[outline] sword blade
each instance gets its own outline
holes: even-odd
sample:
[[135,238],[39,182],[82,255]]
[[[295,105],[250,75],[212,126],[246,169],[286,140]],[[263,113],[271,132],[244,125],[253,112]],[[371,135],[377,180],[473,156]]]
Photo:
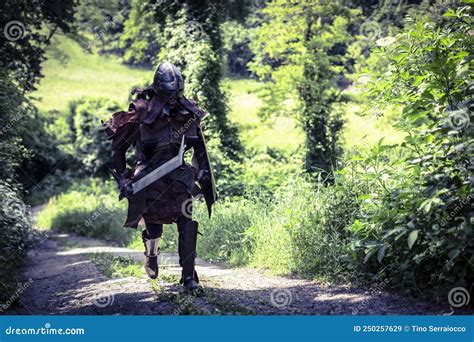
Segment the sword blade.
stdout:
[[177,155],[171,159],[142,178],[138,180],[132,184],[133,194],[135,194],[172,171],[179,167],[183,164],[184,148],[184,135],[183,135],[179,151]]

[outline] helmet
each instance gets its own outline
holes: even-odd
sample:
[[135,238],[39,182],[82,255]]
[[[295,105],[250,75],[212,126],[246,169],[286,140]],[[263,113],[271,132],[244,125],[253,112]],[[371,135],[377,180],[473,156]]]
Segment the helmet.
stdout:
[[155,89],[167,92],[174,93],[182,93],[184,89],[184,81],[183,77],[179,68],[172,64],[168,62],[162,62],[158,67],[155,72],[153,81],[153,85]]

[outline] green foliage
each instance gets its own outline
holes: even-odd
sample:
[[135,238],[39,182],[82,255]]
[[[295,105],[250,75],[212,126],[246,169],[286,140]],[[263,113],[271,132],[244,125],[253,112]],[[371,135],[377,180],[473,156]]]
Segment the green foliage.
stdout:
[[[334,109],[334,104],[347,100],[340,90],[349,84],[345,74],[351,71],[351,61],[347,49],[354,39],[348,28],[359,12],[349,8],[339,1],[328,4],[313,2],[290,3],[283,1],[270,2],[262,11],[265,21],[257,32],[257,36],[252,45],[256,57],[251,67],[261,79],[267,82],[262,91],[262,97],[264,101],[263,114],[267,116],[284,111],[286,115],[295,111],[306,133],[306,171],[313,172],[331,173],[341,152],[337,142],[339,132],[342,127],[341,113]],[[297,101],[292,107],[284,106],[289,100]]]
[[[472,28],[468,7],[448,10],[437,24],[425,17],[410,20],[407,28],[397,36],[394,44],[378,50],[388,58],[390,64],[387,73],[373,75],[374,81],[371,91],[380,104],[398,104],[403,106],[403,112],[396,126],[407,133],[404,143],[399,146],[380,145],[364,163],[373,165],[376,177],[382,185],[383,191],[373,198],[375,203],[363,226],[375,225],[378,232],[376,241],[364,244],[367,253],[366,260],[376,255],[386,268],[387,276],[410,292],[431,293],[437,296],[443,296],[454,286],[468,287],[473,281],[472,263],[474,259],[473,230],[473,206],[472,153],[473,149],[472,102],[472,74],[468,72],[473,60],[466,58],[472,51],[472,39],[467,32]],[[390,150],[399,154],[396,159],[383,156]]]
[[56,169],[41,180],[40,182],[30,189],[24,190],[24,199],[27,204],[32,206],[36,205],[40,205],[46,203],[50,198],[60,194],[60,193],[67,192],[70,187],[77,181],[76,173],[71,170],[64,170]]
[[16,171],[21,163],[28,155],[28,151],[23,142],[22,136],[26,136],[27,128],[25,117],[29,116],[32,109],[30,105],[21,105],[25,100],[20,91],[18,90],[5,72],[0,72],[0,109],[2,113],[0,117],[0,123],[1,127],[0,134],[0,162],[2,166],[0,169],[0,179],[12,181]]
[[[0,21],[3,23],[9,23],[14,20],[21,23],[21,25],[13,24],[8,31],[8,34],[11,39],[2,39],[0,42],[0,70],[7,73],[13,83],[21,89],[27,92],[35,89],[35,84],[41,76],[40,66],[44,59],[44,47],[48,44],[51,37],[58,28],[65,32],[69,32],[69,24],[73,17],[73,13],[74,1],[68,0],[60,3],[56,2],[48,2],[36,0],[23,3],[19,7],[17,1],[12,0],[8,0],[3,2],[2,10],[0,14]],[[43,30],[37,30],[42,27],[46,28]],[[7,32],[7,27],[5,26],[5,32]]]
[[82,165],[80,174],[85,175],[93,175],[105,177],[109,176],[109,172],[105,166],[112,164],[113,158],[110,144],[101,128],[101,123],[109,119],[111,114],[120,110],[120,106],[114,101],[104,98],[93,99],[89,98],[81,98],[73,101],[69,104],[68,123],[69,123],[74,156]]
[[254,56],[249,46],[251,39],[252,30],[245,25],[235,21],[227,21],[221,24],[223,40],[223,55],[226,68],[226,73],[230,75],[237,75],[245,77],[250,76],[250,72],[247,66],[250,61]]
[[123,32],[120,36],[120,40],[119,45],[123,52],[123,59],[126,64],[139,65],[155,66],[157,63],[157,57],[160,50],[160,25],[157,26],[151,3],[135,0],[131,2],[131,7],[129,15],[124,24]]
[[[26,208],[19,196],[20,189],[16,185],[23,179],[18,179],[17,172],[21,170],[25,175],[44,176],[44,169],[33,170],[35,166],[47,164],[56,156],[53,148],[41,146],[32,151],[31,141],[47,136],[33,106],[27,101],[26,94],[35,88],[35,84],[41,76],[40,66],[44,59],[44,48],[57,28],[68,31],[73,12],[73,1],[56,2],[34,1],[20,2],[7,0],[3,2],[0,17],[4,33],[0,41],[0,148],[0,196],[2,203],[0,210],[0,260],[2,264],[0,268],[0,283],[3,287],[0,293],[0,301],[10,300],[14,283],[18,277],[18,269],[27,247],[30,224],[27,217]],[[25,162],[26,158],[32,156],[37,160]],[[49,141],[41,141],[47,145]]]
[[302,81],[305,50],[303,39],[305,30],[305,16],[301,3],[293,5],[283,1],[275,1],[267,4],[259,13],[262,17],[260,26],[256,29],[254,38],[250,43],[251,50],[255,55],[254,59],[249,64],[250,69],[255,73],[258,78],[266,82],[260,93],[264,104],[260,109],[262,117],[267,117],[274,114],[285,116],[291,113],[295,114],[299,112],[301,108],[297,86]]
[[143,277],[143,267],[142,263],[136,263],[132,257],[127,257],[115,256],[109,253],[95,253],[90,255],[90,258],[99,270],[102,273],[108,277],[112,278],[135,277],[139,278]]
[[122,227],[126,217],[125,202],[118,203],[117,198],[118,194],[114,189],[116,185],[111,182],[106,183],[95,181],[89,184],[82,184],[66,193],[50,199],[46,207],[38,217],[38,227],[49,229],[54,229],[60,232],[68,232],[91,237],[97,237],[115,241],[122,244],[128,243],[133,238],[133,231]]
[[7,302],[14,291],[18,279],[16,271],[23,263],[28,246],[28,238],[31,225],[26,211],[27,208],[21,199],[17,195],[18,190],[13,188],[5,182],[0,181],[0,196],[1,200],[0,213],[0,298],[1,302]]
[[90,51],[94,51],[98,49],[101,52],[111,52],[113,53],[120,52],[119,39],[125,28],[125,19],[129,16],[130,8],[130,2],[125,0],[118,1],[97,1],[92,5],[90,1],[78,2],[75,14],[75,20],[78,29],[74,37],[83,44]]

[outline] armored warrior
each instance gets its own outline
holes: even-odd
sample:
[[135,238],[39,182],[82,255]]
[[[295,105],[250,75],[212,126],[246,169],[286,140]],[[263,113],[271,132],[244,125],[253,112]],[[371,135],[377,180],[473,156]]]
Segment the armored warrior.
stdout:
[[[217,198],[214,181],[200,121],[207,115],[195,103],[183,96],[184,82],[180,69],[170,63],[164,62],[159,65],[154,75],[153,83],[144,89],[133,89],[132,94],[137,96],[130,105],[127,112],[123,111],[113,114],[112,118],[104,124],[106,133],[112,141],[115,166],[114,175],[117,181],[121,198],[128,198],[128,212],[125,227],[137,228],[139,221],[143,218],[146,228],[142,233],[145,252],[144,268],[149,277],[153,279],[157,278],[159,271],[158,261],[160,237],[163,231],[163,224],[176,223],[179,234],[178,249],[180,265],[182,269],[181,283],[186,291],[196,291],[199,287],[199,278],[195,270],[196,244],[198,232],[198,223],[192,220],[190,209],[185,206],[192,202],[193,197],[203,196],[210,216],[212,205]],[[126,152],[131,146],[135,146],[135,156],[132,169],[126,167]],[[193,149],[192,164],[184,163],[183,154],[189,149]]]

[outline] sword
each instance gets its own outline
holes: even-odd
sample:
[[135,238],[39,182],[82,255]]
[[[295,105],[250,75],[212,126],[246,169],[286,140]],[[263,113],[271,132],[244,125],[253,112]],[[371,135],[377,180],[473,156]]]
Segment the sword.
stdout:
[[182,138],[181,143],[178,154],[174,157],[165,163],[149,173],[147,175],[133,183],[132,184],[132,190],[134,195],[157,180],[161,178],[182,165],[183,164],[183,160],[185,144],[184,143],[185,137],[183,134]]

